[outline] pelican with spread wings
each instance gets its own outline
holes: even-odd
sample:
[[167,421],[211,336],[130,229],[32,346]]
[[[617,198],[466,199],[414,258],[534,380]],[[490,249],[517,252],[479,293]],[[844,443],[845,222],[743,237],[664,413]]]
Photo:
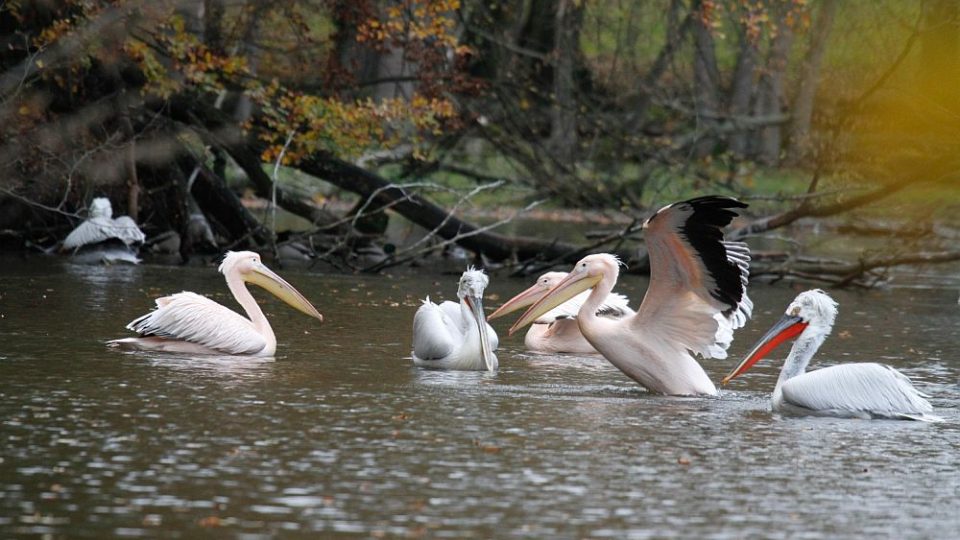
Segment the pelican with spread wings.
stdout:
[[837,312],[837,303],[822,290],[814,289],[800,294],[788,307],[785,314],[758,342],[742,362],[723,380],[723,384],[744,373],[781,343],[792,338],[796,340],[783,366],[772,396],[772,410],[788,414],[826,416],[868,419],[899,419],[929,421],[939,421],[939,418],[930,414],[933,410],[925,395],[918,391],[907,377],[892,367],[876,363],[841,364],[806,372],[807,365],[831,331]]
[[323,317],[307,299],[282,278],[265,266],[256,252],[227,252],[218,270],[222,273],[233,296],[246,312],[247,318],[203,296],[190,292],[183,292],[156,299],[157,309],[132,321],[127,328],[138,333],[140,337],[111,340],[108,345],[125,349],[162,351],[184,353],[273,356],[276,350],[277,341],[270,324],[244,283],[253,283],[267,290],[292,307],[322,322]]
[[63,241],[60,250],[78,256],[79,260],[94,263],[103,262],[107,263],[124,262],[135,264],[140,262],[134,247],[145,242],[145,235],[128,215],[112,218],[113,211],[109,199],[104,197],[93,198],[90,205],[88,218],[75,228]]
[[731,208],[743,208],[747,205],[729,197],[707,196],[667,205],[643,223],[651,269],[650,282],[643,301],[635,314],[613,320],[598,316],[597,311],[615,286],[619,273],[619,260],[611,254],[592,254],[580,260],[571,272],[546,295],[530,307],[511,329],[511,333],[581,292],[593,288],[576,316],[581,333],[608,361],[649,390],[667,395],[716,395],[716,387],[694,357],[725,358],[735,329],[742,327],[752,312],[752,303],[746,293],[750,249],[743,243],[724,241],[721,229],[730,223],[736,214]]

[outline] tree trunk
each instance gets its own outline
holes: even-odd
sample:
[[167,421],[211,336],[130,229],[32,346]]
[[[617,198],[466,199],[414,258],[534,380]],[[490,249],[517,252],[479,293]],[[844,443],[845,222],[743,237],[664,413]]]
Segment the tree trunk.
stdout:
[[721,108],[720,103],[720,75],[716,59],[714,39],[706,16],[702,2],[696,1],[693,28],[694,54],[694,86],[695,108],[698,117],[699,131],[706,132],[694,146],[693,153],[695,157],[703,157],[711,153],[716,145],[716,136],[712,133],[717,124],[717,118]]
[[[793,37],[793,31],[783,22],[779,27],[779,31],[772,41],[766,67],[766,71],[760,82],[755,110],[755,116],[775,116],[781,114],[784,90],[783,83]],[[768,165],[777,165],[779,161],[782,142],[782,124],[774,124],[763,128],[757,133],[756,150],[757,159],[761,162]]]
[[[738,58],[731,85],[730,102],[730,115],[736,118],[743,117],[749,114],[755,86],[755,71],[758,52],[757,38],[750,35],[746,28],[740,27],[740,45]],[[729,142],[730,151],[738,158],[746,158],[748,151],[749,133],[744,129],[731,134]]]
[[826,43],[831,31],[838,4],[837,0],[824,0],[822,4],[810,37],[810,44],[801,70],[799,88],[794,103],[790,128],[789,144],[787,157],[790,164],[797,164],[809,154],[809,140],[810,128],[816,92],[819,80],[819,72],[823,56],[826,49]]
[[559,0],[554,18],[556,26],[554,55],[554,99],[551,109],[551,132],[549,145],[557,157],[566,163],[572,163],[576,160],[577,134],[577,110],[575,74],[580,46],[579,42],[580,30],[583,18],[583,9],[581,4],[572,0]]

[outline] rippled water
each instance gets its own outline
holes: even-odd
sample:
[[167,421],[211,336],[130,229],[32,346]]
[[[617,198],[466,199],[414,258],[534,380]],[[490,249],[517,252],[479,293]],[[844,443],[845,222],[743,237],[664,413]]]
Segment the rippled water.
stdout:
[[[505,338],[506,320],[494,326],[501,332],[500,371],[495,374],[416,369],[409,358],[411,321],[420,296],[452,297],[458,276],[349,277],[282,271],[327,317],[324,326],[259,293],[281,342],[275,360],[122,353],[104,348],[103,341],[128,334],[123,325],[152,306],[152,297],[181,290],[201,291],[235,308],[221,279],[212,268],[74,266],[57,260],[5,261],[0,281],[0,535],[192,537],[218,531],[229,536],[629,538],[664,537],[945,537],[960,531],[960,335],[960,311],[954,289],[908,289],[834,293],[842,307],[835,332],[819,354],[820,363],[879,360],[900,368],[930,395],[945,423],[783,418],[769,413],[767,399],[780,365],[765,361],[718,398],[671,398],[649,395],[600,358],[532,355],[522,351],[522,337]],[[705,362],[708,372],[717,381],[780,314],[797,290],[759,285],[751,290],[758,307],[755,321],[736,337],[730,360]],[[526,286],[526,282],[493,277],[488,309]],[[622,288],[638,303],[646,282],[628,275]]]

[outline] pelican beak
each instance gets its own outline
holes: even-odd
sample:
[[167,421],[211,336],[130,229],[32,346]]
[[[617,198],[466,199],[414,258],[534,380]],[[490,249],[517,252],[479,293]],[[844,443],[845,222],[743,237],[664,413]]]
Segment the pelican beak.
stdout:
[[734,378],[749,370],[753,365],[786,340],[796,337],[807,328],[809,322],[804,322],[800,317],[786,314],[772,327],[765,334],[755,345],[746,357],[732,372],[722,379],[721,384],[724,385]]
[[545,295],[547,291],[540,284],[536,284],[518,294],[506,302],[486,318],[492,320],[503,316],[530,305],[534,303]]
[[464,299],[474,317],[479,330],[481,345],[481,356],[488,371],[492,372],[498,370],[498,361],[492,350],[487,328],[486,320],[484,316],[481,297],[475,296],[465,296]]
[[602,280],[602,276],[592,276],[585,272],[571,272],[553,288],[531,306],[514,324],[509,331],[510,336],[521,328],[534,321],[545,313],[565,302],[580,293],[593,287]]
[[243,275],[243,280],[257,285],[263,288],[295,309],[322,322],[323,317],[317,310],[304,296],[281,277],[262,264],[256,264],[252,271]]

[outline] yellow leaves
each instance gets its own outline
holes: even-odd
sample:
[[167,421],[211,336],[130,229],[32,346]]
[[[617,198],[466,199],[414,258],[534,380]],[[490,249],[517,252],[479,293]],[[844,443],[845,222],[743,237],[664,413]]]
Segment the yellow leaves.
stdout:
[[267,129],[259,135],[269,145],[260,157],[264,162],[276,162],[286,143],[286,134],[296,133],[283,155],[283,164],[292,164],[316,152],[332,152],[345,157],[355,157],[372,148],[410,143],[415,146],[415,155],[423,155],[422,145],[424,134],[439,134],[445,120],[454,119],[457,114],[454,105],[447,100],[414,95],[409,101],[399,98],[376,101],[369,99],[349,101],[290,92],[275,86],[272,92],[258,94]]
[[416,42],[434,48],[448,47],[453,48],[457,46],[458,40],[454,33],[456,26],[455,12],[460,8],[460,0],[405,0],[387,8],[382,19],[371,18],[359,25],[357,36],[358,42],[370,42],[378,44],[385,44],[389,42],[404,43]]

